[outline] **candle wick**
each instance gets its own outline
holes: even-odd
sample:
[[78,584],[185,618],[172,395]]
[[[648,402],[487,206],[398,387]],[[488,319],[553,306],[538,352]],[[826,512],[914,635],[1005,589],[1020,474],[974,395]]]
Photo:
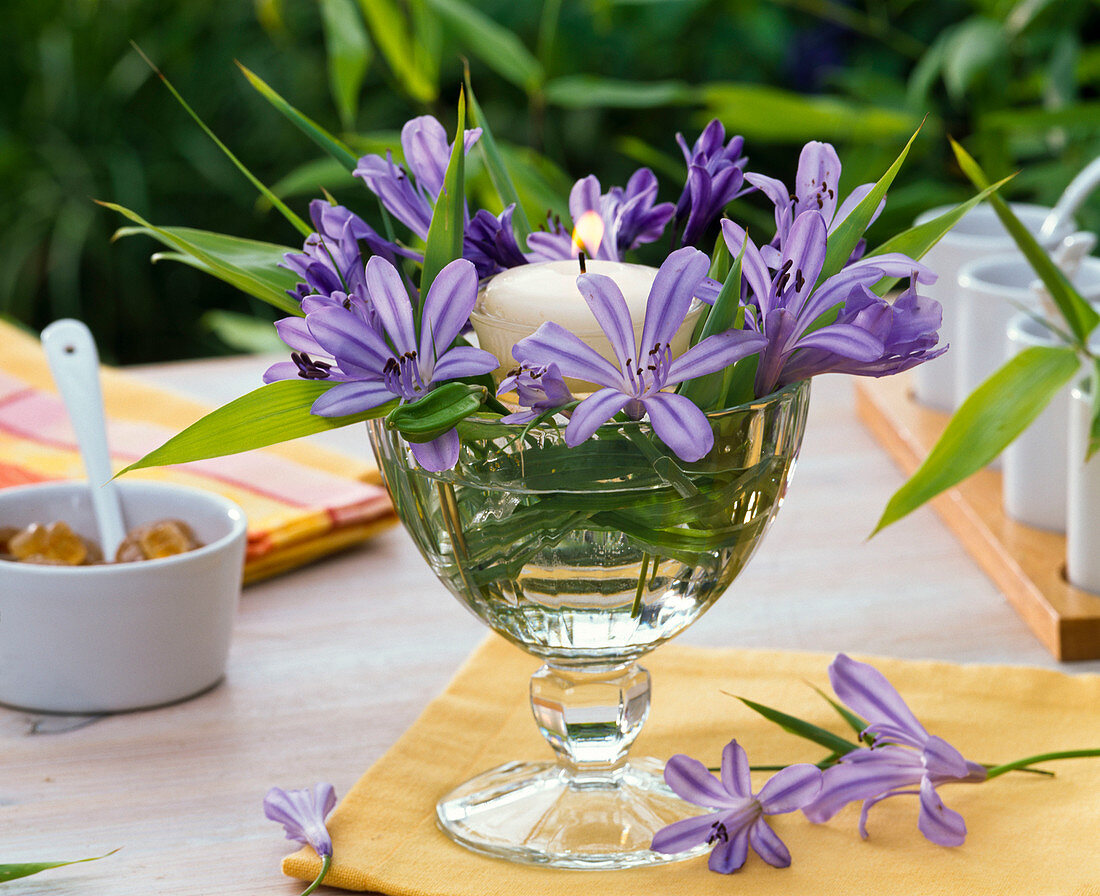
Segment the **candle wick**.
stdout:
[[578,261],[581,273],[584,274],[586,273],[586,257],[585,253],[582,249],[578,254]]

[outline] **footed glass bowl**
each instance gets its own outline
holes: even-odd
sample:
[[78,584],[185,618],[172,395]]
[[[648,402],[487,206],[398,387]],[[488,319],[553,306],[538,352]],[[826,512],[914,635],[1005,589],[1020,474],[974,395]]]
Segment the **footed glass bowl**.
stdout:
[[436,808],[440,825],[456,841],[476,851],[521,862],[580,869],[633,867],[683,859],[710,848],[667,856],[648,849],[654,833],[665,825],[704,810],[678,799],[662,780],[662,761],[626,757],[649,712],[650,678],[635,660],[685,629],[717,600],[748,561],[780,505],[801,443],[809,398],[807,381],[753,403],[710,415],[715,448],[699,462],[683,463],[642,423],[606,423],[592,439],[572,449],[565,445],[562,427],[544,424],[529,428],[472,418],[459,425],[463,449],[454,471],[427,473],[415,463],[402,437],[377,420],[368,424],[372,445],[398,515],[435,573],[456,597],[492,629],[545,662],[529,683],[534,718],[557,759],[514,762],[482,773],[443,797]]

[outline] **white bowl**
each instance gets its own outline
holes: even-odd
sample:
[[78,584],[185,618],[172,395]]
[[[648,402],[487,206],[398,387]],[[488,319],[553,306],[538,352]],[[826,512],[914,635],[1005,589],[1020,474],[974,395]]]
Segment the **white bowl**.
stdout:
[[[181,700],[208,689],[223,677],[240,593],[246,534],[245,514],[230,500],[198,489],[135,480],[118,482],[127,528],[171,517],[189,523],[202,547],[180,555],[141,562],[71,567],[0,561],[0,702],[14,707],[47,712],[94,713],[145,708]],[[97,540],[87,482],[61,482],[0,489],[0,527],[64,520],[77,533]]]

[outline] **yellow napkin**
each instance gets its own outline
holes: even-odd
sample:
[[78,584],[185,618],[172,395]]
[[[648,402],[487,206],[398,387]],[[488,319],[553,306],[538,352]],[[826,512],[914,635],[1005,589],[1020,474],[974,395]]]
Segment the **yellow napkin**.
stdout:
[[[849,807],[826,825],[812,825],[799,813],[772,817],[772,824],[793,855],[790,869],[772,869],[753,854],[733,879],[707,871],[706,857],[649,869],[613,872],[586,872],[540,869],[479,856],[451,842],[435,825],[434,804],[440,796],[470,776],[509,760],[551,757],[535,727],[527,699],[527,678],[539,664],[500,638],[491,635],[403,737],[356,784],[330,817],[335,861],[324,883],[353,890],[377,890],[392,896],[622,896],[750,893],[819,896],[866,893],[1003,896],[1098,896],[1100,892],[1100,758],[1050,762],[1055,779],[1014,772],[980,785],[958,784],[939,788],[946,805],[964,815],[969,831],[965,845],[949,849],[929,843],[917,832],[917,798],[899,796],[871,809],[868,841],[857,833],[858,807]],[[763,720],[722,691],[753,699],[841,732],[844,724],[807,683],[828,689],[828,655],[701,649],[668,645],[645,659],[653,677],[653,710],[632,752],[664,758],[682,751],[716,767],[723,745],[736,736],[754,765],[820,760],[823,751]],[[1100,675],[1072,677],[1048,670],[873,659],[930,731],[945,738],[975,762],[998,763],[1049,751],[1100,746]],[[304,880],[314,878],[321,865],[311,849],[303,849],[283,860],[284,873]],[[757,788],[768,775],[753,774]]]
[[[393,510],[375,465],[310,446],[287,444],[261,450],[184,465],[139,471],[126,475],[199,487],[225,495],[241,505],[249,522],[245,567],[246,583],[293,568],[362,540],[394,522]],[[0,488],[49,480],[84,478],[84,469],[66,413],[56,390],[39,340],[0,320]],[[210,410],[188,399],[142,383],[117,369],[103,368],[102,385],[112,457],[116,471],[134,461]]]

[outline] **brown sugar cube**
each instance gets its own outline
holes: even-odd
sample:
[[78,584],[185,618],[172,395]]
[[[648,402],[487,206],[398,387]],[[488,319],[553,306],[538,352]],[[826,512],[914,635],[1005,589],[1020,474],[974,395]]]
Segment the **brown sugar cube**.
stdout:
[[12,537],[20,531],[17,527],[4,526],[0,526],[0,557],[11,554],[9,544]]
[[88,557],[88,549],[82,538],[74,533],[64,521],[57,521],[46,526],[39,524],[32,524],[19,532],[9,540],[9,550],[19,560],[26,562],[76,566],[84,563]]
[[193,532],[187,524],[179,520],[165,519],[132,529],[120,546],[116,556],[116,562],[130,562],[167,557],[193,550],[199,546]]

